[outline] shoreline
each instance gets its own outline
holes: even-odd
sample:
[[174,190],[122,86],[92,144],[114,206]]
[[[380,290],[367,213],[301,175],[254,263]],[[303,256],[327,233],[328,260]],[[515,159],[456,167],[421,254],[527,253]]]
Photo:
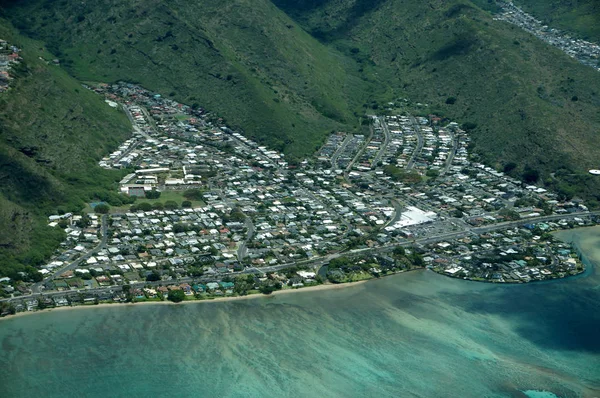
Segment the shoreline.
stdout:
[[450,279],[467,281],[471,282],[480,283],[492,284],[497,285],[527,285],[536,283],[547,282],[556,282],[560,281],[569,280],[570,278],[579,277],[586,273],[588,269],[587,265],[582,271],[575,274],[572,274],[561,277],[550,278],[538,280],[539,279],[533,279],[529,281],[497,281],[489,279],[479,280],[474,279],[467,277],[463,277],[463,278],[451,275],[431,269],[431,271],[439,275],[450,278]]
[[0,317],[0,321],[10,319],[14,319],[32,315],[53,312],[83,309],[104,308],[119,306],[131,306],[164,305],[176,306],[192,304],[226,302],[246,300],[251,300],[261,298],[271,298],[280,295],[284,295],[301,292],[327,291],[332,290],[344,289],[357,286],[365,283],[373,279],[337,284],[329,283],[301,288],[294,288],[282,290],[278,290],[268,295],[259,293],[242,296],[219,297],[213,298],[185,300],[178,303],[166,300],[162,301],[125,302],[118,302],[80,305],[49,308],[41,310],[17,312],[16,314]]

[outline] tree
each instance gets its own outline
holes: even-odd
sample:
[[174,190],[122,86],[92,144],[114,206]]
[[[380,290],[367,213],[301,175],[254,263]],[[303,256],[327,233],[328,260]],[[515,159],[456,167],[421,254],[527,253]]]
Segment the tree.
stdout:
[[178,209],[179,208],[179,204],[177,202],[170,200],[171,201],[166,201],[164,205],[164,208],[170,210]]
[[187,200],[185,201],[183,201],[181,205],[182,208],[188,208],[192,207],[192,202]]
[[274,291],[279,290],[282,288],[282,283],[278,282],[274,284],[272,283],[266,283],[261,286],[260,286],[259,290],[262,294],[269,295],[274,292]]
[[404,256],[405,254],[405,248],[401,246],[396,246],[398,247],[394,248],[393,252],[395,256]]
[[95,212],[101,214],[106,214],[110,211],[110,207],[106,204],[99,204],[95,206],[94,211]]
[[177,303],[185,300],[185,292],[182,290],[170,290],[168,294],[168,300]]
[[526,168],[522,175],[523,179],[526,183],[533,183],[537,181],[538,180],[540,176],[539,171],[528,167],[529,168]]
[[90,220],[87,214],[84,213],[81,217],[81,219],[76,222],[77,227],[82,228],[84,228],[90,225]]
[[146,281],[158,281],[161,279],[159,273],[156,271],[152,271],[152,273],[148,274],[146,278]]
[[438,170],[430,169],[428,171],[427,169],[426,175],[427,177],[434,178],[438,177],[440,174],[440,172]]
[[185,225],[180,223],[178,223],[173,226],[173,232],[175,233],[179,233],[186,232],[187,229]]
[[153,205],[148,202],[142,202],[137,205],[137,209],[140,211],[142,211],[147,212],[152,210],[153,209]]
[[503,168],[504,173],[508,174],[514,170],[515,168],[516,170],[517,164],[514,162],[510,162],[506,164],[505,164]]
[[156,190],[154,187],[151,191],[146,192],[146,194],[145,195],[147,199],[156,199],[160,198],[161,194],[161,192]]
[[415,252],[413,252],[411,256],[411,262],[416,266],[422,266],[424,265],[424,261],[422,256],[419,254]]
[[192,200],[198,201],[202,199],[202,191],[198,189],[189,189],[191,190],[186,190],[183,194],[183,196],[187,199],[191,201]]
[[340,268],[349,265],[351,261],[348,257],[339,257],[331,260],[330,260],[329,264],[329,268]]

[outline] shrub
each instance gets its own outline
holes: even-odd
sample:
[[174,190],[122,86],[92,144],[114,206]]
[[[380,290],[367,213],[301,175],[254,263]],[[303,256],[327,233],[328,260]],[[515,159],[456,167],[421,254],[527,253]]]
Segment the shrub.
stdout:
[[104,204],[100,204],[96,206],[95,205],[94,212],[97,213],[102,214],[106,214],[109,212],[110,208],[108,205]]
[[182,301],[185,300],[185,292],[182,290],[170,290],[168,294],[168,300],[177,303]]

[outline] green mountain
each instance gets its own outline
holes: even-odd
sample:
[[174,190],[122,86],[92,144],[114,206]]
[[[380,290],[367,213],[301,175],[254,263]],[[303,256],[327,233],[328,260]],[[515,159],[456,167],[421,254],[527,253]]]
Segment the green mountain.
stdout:
[[501,169],[508,163],[514,162],[520,165],[517,174],[526,168],[540,170],[545,183],[569,196],[577,193],[595,201],[600,195],[598,180],[586,175],[587,169],[598,167],[600,120],[600,80],[597,72],[576,62],[557,49],[545,44],[531,35],[510,24],[493,20],[495,5],[488,1],[462,1],[354,0],[342,2],[330,0],[312,1],[274,0],[277,4],[313,35],[329,46],[348,53],[359,63],[378,72],[380,83],[404,92],[411,98],[431,105],[428,110],[460,121],[472,130],[476,151],[488,162]]
[[47,227],[47,215],[59,211],[76,211],[82,209],[85,201],[99,196],[108,197],[111,184],[120,174],[101,170],[96,163],[105,153],[118,145],[132,130],[124,114],[110,108],[97,95],[88,91],[59,67],[47,62],[56,58],[43,49],[41,44],[18,35],[6,22],[0,20],[0,37],[21,48],[23,61],[13,72],[16,76],[9,91],[0,94],[0,226],[0,274],[18,278],[17,271],[27,271],[28,266],[37,264],[52,252],[63,238],[62,230]]
[[561,185],[566,194],[590,184],[582,193],[590,197],[598,185],[584,174],[588,168],[597,167],[600,93],[600,80],[594,72],[514,26],[493,20],[495,3],[484,0],[376,0],[293,0],[237,0],[228,2],[146,1],[109,0],[90,2],[35,0],[10,3],[5,13],[22,32],[45,42],[79,80],[113,81],[130,80],[190,104],[197,103],[224,116],[231,125],[243,128],[248,135],[297,157],[310,155],[331,129],[358,130],[365,107],[375,107],[403,96],[430,106],[426,111],[456,119],[472,129],[476,151],[499,168],[514,161],[521,166],[514,173],[521,173],[526,167],[538,169],[548,184]]
[[45,42],[74,76],[81,80],[137,82],[149,89],[168,95],[191,105],[196,103],[223,115],[229,124],[243,128],[248,135],[297,156],[310,155],[332,129],[358,127],[359,119],[353,114],[366,86],[353,70],[353,61],[320,43],[304,31],[268,0],[208,1],[201,2],[144,0],[131,1],[110,0],[95,2],[76,2],[26,1],[6,9],[6,14],[22,32]]

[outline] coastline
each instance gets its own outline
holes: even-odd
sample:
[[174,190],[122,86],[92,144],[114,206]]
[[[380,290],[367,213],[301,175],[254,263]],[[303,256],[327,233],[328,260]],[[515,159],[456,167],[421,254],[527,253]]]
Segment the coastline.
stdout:
[[585,266],[583,270],[575,274],[566,275],[562,277],[558,277],[543,279],[538,280],[538,279],[527,281],[495,281],[490,279],[486,279],[480,280],[467,277],[460,277],[449,275],[443,272],[441,272],[431,269],[431,271],[437,274],[451,279],[471,282],[480,283],[492,284],[497,285],[527,285],[536,283],[565,281],[575,277],[579,277],[589,271],[589,267]]
[[242,296],[226,297],[218,297],[214,298],[185,300],[181,302],[177,303],[168,300],[162,301],[149,301],[126,303],[120,302],[93,304],[88,304],[72,306],[65,306],[33,311],[25,311],[10,315],[0,317],[0,321],[10,319],[14,319],[30,315],[62,311],[84,309],[103,308],[119,306],[135,306],[158,305],[166,305],[175,306],[191,304],[226,302],[264,298],[269,298],[280,295],[284,295],[301,292],[309,292],[343,289],[357,286],[367,282],[372,279],[353,282],[337,284],[330,283],[300,288],[294,288],[275,291],[269,295],[259,293]]

